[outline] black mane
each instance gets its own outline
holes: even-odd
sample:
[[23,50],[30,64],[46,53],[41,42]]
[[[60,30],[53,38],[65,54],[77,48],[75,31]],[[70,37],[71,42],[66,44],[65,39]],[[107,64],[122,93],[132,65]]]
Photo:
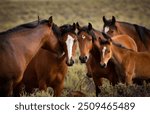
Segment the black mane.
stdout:
[[89,31],[88,26],[85,26],[83,27],[79,30],[77,34],[79,35],[83,30],[85,32],[92,36],[93,39],[96,39],[96,35],[95,35],[94,31],[97,31],[94,29],[90,30]]
[[52,29],[57,38],[60,38],[61,37],[61,33],[60,29],[57,25],[53,23],[52,25]]
[[2,35],[6,33],[17,32],[15,31],[21,30],[26,28],[29,29],[35,28],[39,25],[41,24],[48,23],[48,20],[40,20],[42,21],[36,20],[38,21],[35,21],[23,24],[20,25],[5,31],[0,33],[0,35]]
[[67,24],[60,26],[61,35],[63,36],[65,34],[69,32],[70,32],[76,35],[75,30],[74,30],[72,25],[68,24]]
[[[123,24],[127,24],[134,27],[138,35],[140,40],[142,41],[140,42],[144,42],[142,43],[146,44],[148,37],[147,37],[149,33],[150,35],[150,30],[143,26],[137,25],[138,24],[133,24],[126,22],[119,22],[118,20],[118,22]],[[147,45],[145,45],[145,46],[146,46]]]
[[141,41],[145,44],[146,44],[147,38],[147,36],[145,36],[149,34],[147,33],[150,33],[150,30],[145,27],[137,25],[138,24],[133,24],[133,26],[134,26],[136,31],[138,34]]
[[121,44],[113,42],[112,43],[112,44],[120,48],[125,49],[132,51],[133,51],[135,50],[127,48]]

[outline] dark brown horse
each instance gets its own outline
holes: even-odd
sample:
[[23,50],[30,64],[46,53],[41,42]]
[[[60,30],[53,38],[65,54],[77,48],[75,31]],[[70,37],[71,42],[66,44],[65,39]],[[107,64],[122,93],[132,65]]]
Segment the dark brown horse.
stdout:
[[0,62],[1,60],[0,69],[0,96],[12,96],[13,92],[13,88],[22,80],[23,76],[23,74],[27,66],[32,59],[37,53],[41,47],[56,53],[61,51],[60,50],[58,39],[51,37],[52,33],[52,28],[53,24],[52,17],[50,17],[49,20],[43,20],[39,22],[33,22],[21,25],[7,31],[0,33]]
[[67,73],[68,66],[72,66],[74,63],[74,58],[76,50],[77,45],[76,40],[77,42],[76,32],[75,34],[76,25],[74,24],[72,25],[64,25],[60,27],[55,26],[54,30],[53,28],[55,34],[54,35],[53,37],[58,38],[60,42],[61,47],[63,51],[61,56],[58,56],[58,54],[53,53],[44,49],[40,49],[40,50],[37,55],[33,58],[31,62],[28,66],[25,72],[22,83],[25,85],[25,89],[28,93],[32,93],[32,91],[34,88],[38,88],[41,90],[46,90],[48,86],[49,87],[52,87],[54,91],[54,96],[60,96],[62,91],[64,87],[64,79]]
[[132,38],[133,38],[137,45],[138,49],[138,51],[143,51],[150,50],[150,30],[142,26],[135,24],[133,24],[125,22],[116,21],[115,17],[113,16],[112,15],[112,19],[107,20],[104,15],[103,17],[103,23],[104,21],[103,32],[104,32],[111,36],[115,36],[121,34],[126,34],[130,36]]
[[[102,78],[107,78],[110,82],[113,85],[117,84],[120,80],[120,72],[117,72],[118,68],[113,61],[108,62],[108,67],[104,69],[101,67],[106,67],[102,64],[100,64],[100,58],[102,53],[102,49],[101,51],[98,49],[101,49],[101,45],[98,43],[102,40],[105,40],[101,32],[97,31],[98,30],[93,29],[91,24],[88,25],[88,27],[80,27],[78,23],[77,26],[77,27],[79,31],[78,34],[78,39],[79,43],[80,53],[84,55],[85,52],[90,54],[90,56],[87,62],[91,69],[90,70],[96,86],[96,95],[97,97],[100,91],[98,87],[102,85]],[[113,38],[113,39],[115,43],[120,43],[124,46],[130,49],[137,51],[137,48],[135,43],[133,39],[126,35],[120,35]],[[86,45],[90,45],[91,46],[86,46]],[[89,51],[86,51],[87,50]]]
[[[103,49],[101,58],[101,62],[100,64],[107,66],[108,61],[111,59],[113,59],[118,66],[120,66],[121,69],[124,75],[126,84],[129,85],[131,85],[134,78],[146,79],[150,79],[150,69],[149,71],[150,65],[150,53],[148,52],[137,52],[125,47],[121,44],[115,43],[113,42],[114,38],[110,38],[108,35],[104,34],[104,36],[108,39],[104,41],[101,41],[101,49],[102,51]],[[125,37],[124,39],[126,39]]]

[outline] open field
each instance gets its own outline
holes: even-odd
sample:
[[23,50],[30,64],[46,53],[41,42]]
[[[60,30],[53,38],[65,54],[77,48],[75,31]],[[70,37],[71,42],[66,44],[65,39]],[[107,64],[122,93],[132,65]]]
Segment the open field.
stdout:
[[[3,31],[18,25],[32,21],[37,20],[38,14],[41,19],[48,19],[52,14],[53,19],[56,24],[60,25],[68,23],[78,22],[82,25],[87,25],[90,21],[95,29],[101,30],[103,25],[102,18],[104,15],[110,19],[113,14],[117,20],[124,21],[141,25],[150,28],[150,23],[149,19],[150,15],[150,0],[4,0],[6,1],[0,0],[0,31]],[[69,68],[68,74],[67,74],[65,82],[65,87],[64,92],[62,96],[66,96],[70,91],[76,90],[81,91],[88,96],[95,96],[95,92],[93,80],[85,78],[86,71],[85,66],[80,64],[78,60],[79,50],[76,57],[76,63],[73,67]],[[104,85],[102,88],[102,94],[99,96],[150,96],[150,85],[145,84],[141,86],[134,85],[130,87],[126,87],[125,85],[121,84],[117,85],[113,87],[108,84],[107,80],[104,80]],[[48,89],[48,93],[38,92],[30,96],[52,96],[48,94],[50,90]],[[25,92],[22,96],[27,96]]]

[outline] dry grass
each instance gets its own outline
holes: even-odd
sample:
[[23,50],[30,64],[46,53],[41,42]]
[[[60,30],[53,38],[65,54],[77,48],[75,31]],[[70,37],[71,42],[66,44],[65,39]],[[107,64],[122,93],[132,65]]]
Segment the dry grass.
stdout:
[[[118,20],[125,21],[132,23],[136,23],[150,28],[150,23],[149,19],[150,15],[150,0],[9,0],[3,1],[1,0],[0,3],[0,31],[3,31],[13,27],[20,24],[25,23],[36,20],[38,15],[43,19],[47,19],[49,16],[53,15],[54,22],[60,25],[68,23],[78,22],[82,25],[87,25],[88,22],[91,22],[95,28],[101,30],[103,25],[102,18],[103,15],[110,18],[113,14]],[[75,90],[84,92],[88,96],[95,96],[95,92],[93,80],[85,78],[86,71],[85,66],[79,63],[78,58],[79,52],[77,52],[76,64],[72,67],[70,67],[67,75],[65,81],[65,88],[62,96],[66,96],[70,92]],[[150,86],[148,85],[139,86],[135,85],[128,87],[122,84],[117,85],[113,87],[104,81],[104,85],[101,87],[102,93],[100,96],[150,96]],[[23,92],[22,96],[52,96],[53,92],[51,89],[48,89],[47,92],[40,92],[38,91],[33,94],[29,95]]]

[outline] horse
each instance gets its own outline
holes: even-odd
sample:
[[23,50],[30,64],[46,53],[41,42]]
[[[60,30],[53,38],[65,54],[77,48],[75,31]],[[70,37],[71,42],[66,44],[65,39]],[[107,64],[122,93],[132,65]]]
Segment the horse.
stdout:
[[125,47],[121,44],[115,43],[113,42],[113,38],[111,38],[107,35],[104,33],[103,33],[106,39],[108,40],[102,41],[100,42],[101,46],[102,53],[101,60],[100,64],[103,65],[107,66],[109,60],[112,59],[117,62],[114,62],[119,66],[124,74],[125,78],[125,82],[127,85],[131,85],[134,78],[149,79],[150,79],[150,69],[149,71],[150,65],[150,61],[149,63],[150,57],[150,52],[147,51],[143,52],[137,52],[128,48]]
[[43,90],[46,91],[47,89],[47,87],[52,87],[54,91],[54,96],[59,97],[57,96],[61,96],[61,93],[64,87],[64,80],[67,73],[68,67],[66,66],[73,66],[74,62],[74,60],[77,44],[76,40],[77,42],[76,32],[75,34],[76,27],[75,22],[72,26],[71,24],[66,24],[59,27],[55,26],[54,32],[56,29],[57,31],[53,33],[57,33],[56,35],[54,34],[54,37],[58,37],[61,47],[63,51],[61,56],[58,56],[58,54],[56,54],[44,49],[40,49],[40,50],[37,54],[32,60],[28,66],[24,74],[24,76],[22,82],[25,86],[25,91],[28,93],[32,93],[34,88],[39,88],[39,90]]
[[8,30],[0,33],[0,62],[1,60],[0,69],[0,96],[12,96],[13,94],[13,90],[18,83],[21,82],[21,81],[23,77],[23,74],[27,66],[32,59],[37,53],[41,47],[45,49],[53,52],[59,54],[58,52],[60,52],[61,48],[59,44],[58,39],[51,37],[52,33],[53,21],[52,16],[47,20],[36,21],[24,24],[18,26]]
[[[83,63],[83,60],[80,58],[85,58],[88,59],[84,62],[86,62],[88,72],[90,72],[93,78],[95,84],[96,90],[96,95],[97,97],[100,92],[100,88],[99,90],[98,86],[102,86],[102,78],[107,78],[113,86],[119,82],[118,76],[119,78],[119,74],[116,70],[114,62],[110,61],[108,64],[108,67],[104,69],[102,67],[104,66],[100,66],[100,63],[99,63],[101,52],[100,53],[97,47],[99,43],[99,40],[104,39],[104,38],[101,32],[94,29],[93,30],[92,24],[88,23],[90,24],[88,26],[80,27],[80,26],[77,22],[78,35],[78,39],[80,51],[80,55],[79,60],[80,59],[81,63]],[[137,49],[136,45],[133,41],[132,39],[127,37],[127,39],[122,39],[122,37],[118,37],[114,38],[115,42],[120,42],[124,45],[136,51]],[[132,44],[133,42],[133,46]],[[89,69],[90,67],[90,71]]]
[[[80,53],[79,59],[81,63],[86,63],[87,70],[87,74],[85,74],[89,77],[91,77],[91,68],[89,64],[90,64],[90,60],[91,60],[90,56],[90,52],[92,48],[92,38],[91,36],[95,37],[102,37],[99,31],[94,29],[94,32],[92,32],[90,31],[94,28],[92,28],[92,24],[90,22],[87,28],[87,26],[81,27],[80,26],[78,22],[76,24],[78,31],[78,36],[79,36],[78,38]],[[81,32],[81,36],[80,34]],[[88,35],[92,35],[90,36]]]
[[104,17],[106,16],[103,16],[103,21],[104,23],[103,28],[103,32],[111,36],[111,37],[114,36],[122,34],[126,34],[130,36],[132,38],[133,38],[137,45],[138,49],[138,51],[150,51],[150,30],[142,26],[136,24],[132,24],[127,22],[124,22],[116,21],[116,19],[113,15],[112,17],[113,18],[108,20]]

